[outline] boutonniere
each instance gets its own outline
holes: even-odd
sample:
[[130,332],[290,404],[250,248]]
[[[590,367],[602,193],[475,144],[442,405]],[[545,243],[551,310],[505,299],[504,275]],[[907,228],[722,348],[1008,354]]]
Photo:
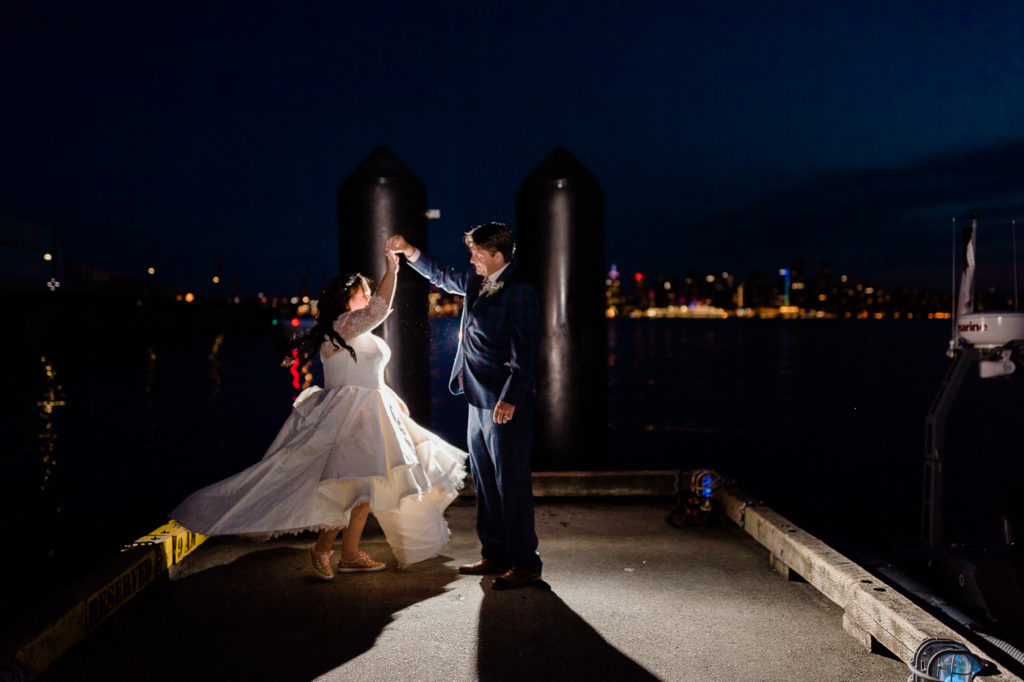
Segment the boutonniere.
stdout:
[[484,296],[489,297],[501,291],[504,286],[503,280],[498,282],[492,283],[489,282],[485,287]]

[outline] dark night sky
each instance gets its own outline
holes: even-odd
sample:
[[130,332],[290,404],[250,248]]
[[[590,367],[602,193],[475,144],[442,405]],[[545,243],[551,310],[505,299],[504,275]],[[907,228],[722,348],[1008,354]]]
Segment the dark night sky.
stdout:
[[335,2],[267,3],[64,2],[1,0],[0,16],[0,211],[59,225],[65,257],[140,277],[159,243],[162,282],[202,289],[219,262],[244,295],[295,290],[305,269],[314,288],[337,270],[336,187],[375,146],[385,144],[426,184],[430,205],[443,213],[430,227],[431,250],[444,260],[464,261],[459,235],[471,225],[494,218],[514,223],[514,198],[522,181],[556,145],[564,145],[599,178],[606,195],[607,258],[625,272],[770,271],[803,257],[813,275],[824,258],[838,271],[879,282],[945,288],[950,275],[951,219],[980,208],[986,231],[979,266],[1009,268],[1010,219],[1024,222],[1024,4],[1017,2],[643,2],[619,0],[580,2]]

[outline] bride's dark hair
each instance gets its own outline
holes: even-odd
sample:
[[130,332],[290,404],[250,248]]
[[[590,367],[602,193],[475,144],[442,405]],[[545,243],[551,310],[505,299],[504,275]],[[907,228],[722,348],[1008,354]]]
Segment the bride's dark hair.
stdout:
[[348,311],[348,305],[355,292],[361,287],[369,294],[371,289],[370,280],[364,275],[357,272],[330,280],[321,291],[317,306],[318,310],[317,323],[308,334],[299,341],[299,348],[305,355],[311,355],[318,350],[324,341],[329,340],[335,348],[345,348],[355,361],[356,357],[354,349],[334,330],[333,323],[339,316]]

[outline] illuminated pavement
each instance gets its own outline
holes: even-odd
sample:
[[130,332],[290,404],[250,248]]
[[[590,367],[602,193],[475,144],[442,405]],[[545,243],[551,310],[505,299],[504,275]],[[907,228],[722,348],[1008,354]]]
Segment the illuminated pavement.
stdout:
[[[665,522],[670,502],[580,501],[539,501],[536,516],[547,580],[553,590],[492,591],[487,578],[458,575],[456,565],[478,558],[473,505],[456,504],[447,512],[454,536],[442,557],[405,570],[338,576],[330,583],[316,578],[307,564],[311,537],[259,543],[230,538],[210,539],[172,571],[173,581],[150,587],[53,664],[40,680],[438,680],[593,679],[626,680],[906,680],[908,670],[899,660],[867,652],[841,628],[842,611],[807,583],[787,581],[770,569],[767,551],[729,521],[715,528],[678,530]],[[362,547],[376,558],[394,562],[378,530],[371,524]]]

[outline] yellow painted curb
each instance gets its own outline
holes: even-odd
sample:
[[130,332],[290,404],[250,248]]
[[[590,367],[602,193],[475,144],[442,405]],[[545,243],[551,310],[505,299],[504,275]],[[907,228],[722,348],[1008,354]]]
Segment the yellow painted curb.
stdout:
[[120,554],[47,604],[25,625],[23,638],[16,649],[15,659],[26,668],[31,678],[37,678],[57,658],[121,607],[202,543],[207,537],[192,532],[172,521],[127,545]]
[[134,547],[153,546],[163,546],[166,563],[165,569],[179,562],[206,540],[207,536],[189,531],[175,521],[172,521],[143,536],[126,546],[126,550]]

